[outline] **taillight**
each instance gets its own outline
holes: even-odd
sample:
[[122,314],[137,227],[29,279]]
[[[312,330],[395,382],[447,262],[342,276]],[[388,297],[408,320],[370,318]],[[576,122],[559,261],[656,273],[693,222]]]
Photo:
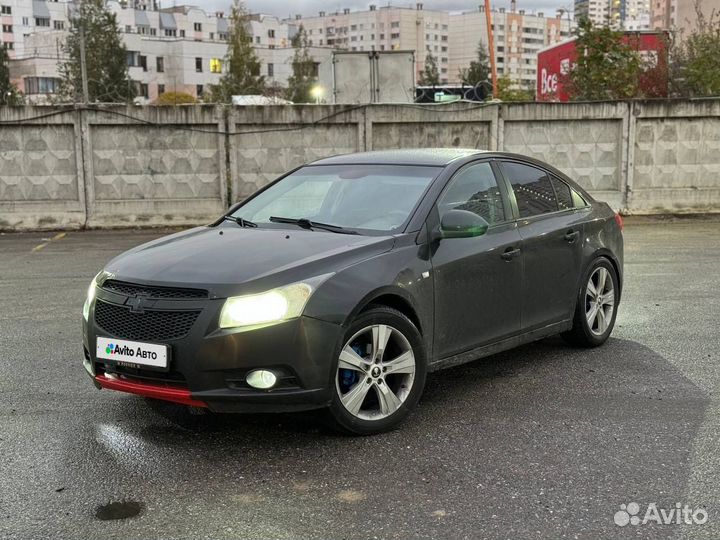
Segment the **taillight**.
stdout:
[[623,232],[624,223],[623,225],[623,220],[622,216],[618,213],[615,213],[615,220],[621,232],[622,230]]

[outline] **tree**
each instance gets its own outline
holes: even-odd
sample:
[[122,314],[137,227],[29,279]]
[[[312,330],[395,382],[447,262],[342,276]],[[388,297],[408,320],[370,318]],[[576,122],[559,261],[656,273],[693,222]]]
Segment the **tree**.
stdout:
[[225,59],[226,70],[218,85],[211,86],[210,101],[229,103],[234,95],[254,95],[263,94],[265,90],[265,78],[260,73],[261,65],[252,45],[252,37],[248,32],[247,27],[249,20],[249,15],[243,3],[239,0],[234,0],[230,18],[231,27],[228,42],[228,53]]
[[317,81],[316,72],[316,65],[314,60],[310,55],[308,51],[308,43],[307,34],[302,24],[294,37],[292,43],[295,50],[292,62],[292,67],[293,73],[288,79],[288,86],[285,94],[287,99],[295,103],[309,103],[315,100],[311,92]]
[[436,58],[428,51],[425,58],[425,65],[418,84],[421,86],[436,86],[440,84],[439,72]]
[[697,15],[697,26],[686,36],[676,36],[674,45],[671,49],[671,61],[672,85],[675,94],[686,97],[720,96],[720,13],[713,12],[709,17],[705,16],[700,7],[700,2],[696,2],[695,7]]
[[84,34],[88,92],[87,98],[91,102],[130,102],[136,95],[136,88],[129,76],[127,62],[128,54],[118,27],[116,16],[107,9],[104,0],[82,0],[70,20],[70,29],[64,49],[67,59],[59,67],[61,78],[59,92],[64,100],[77,101],[81,100],[83,91],[81,63],[81,45]]
[[590,21],[584,18],[580,20],[578,27],[575,31],[577,56],[575,63],[566,77],[566,87],[572,100],[618,100],[636,97],[639,92],[639,76],[643,64],[638,52],[628,44],[623,42],[623,33],[606,27],[594,27]]
[[9,62],[9,57],[6,46],[7,45],[3,44],[0,47],[0,105],[20,105],[24,103],[24,100],[22,94],[14,84],[10,81]]
[[497,82],[497,98],[503,101],[534,101],[534,92],[526,88],[517,88],[511,78],[506,74],[505,74],[499,78]]
[[183,104],[194,104],[198,102],[196,98],[189,93],[181,92],[171,92],[165,92],[158,96],[155,102],[156,105],[167,106]]
[[477,60],[472,60],[469,66],[470,67],[461,69],[459,74],[461,82],[464,84],[472,86],[477,86],[483,84],[487,84],[491,74],[489,63],[489,58],[484,45],[480,42],[477,49]]

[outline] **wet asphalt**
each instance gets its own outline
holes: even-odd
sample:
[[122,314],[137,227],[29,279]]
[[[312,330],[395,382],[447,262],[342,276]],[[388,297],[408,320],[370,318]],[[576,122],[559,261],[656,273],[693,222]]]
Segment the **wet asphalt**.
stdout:
[[[430,376],[417,412],[399,430],[375,437],[351,438],[329,432],[313,414],[248,416],[198,415],[122,393],[96,390],[82,368],[80,312],[89,280],[113,255],[163,233],[157,230],[0,234],[0,538],[293,538],[720,538],[720,219],[633,219],[626,224],[626,284],[615,331],[606,346],[592,350],[572,349],[556,337]],[[687,525],[650,523],[620,527],[614,523],[614,514],[633,501],[639,504],[641,519],[649,503],[670,510],[678,503],[707,510],[707,523]]]

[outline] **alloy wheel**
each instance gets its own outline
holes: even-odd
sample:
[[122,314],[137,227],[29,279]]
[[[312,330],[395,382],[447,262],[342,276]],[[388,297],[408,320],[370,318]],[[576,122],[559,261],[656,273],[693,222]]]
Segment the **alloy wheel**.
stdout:
[[416,368],[415,356],[409,341],[400,331],[390,325],[376,324],[364,328],[352,336],[344,346],[340,353],[336,378],[336,388],[342,404],[347,411],[354,416],[364,420],[378,420],[388,417],[398,410],[412,390]]
[[587,323],[590,330],[594,335],[599,336],[603,335],[606,331],[612,320],[615,302],[614,283],[609,271],[605,268],[601,266],[594,270],[590,277],[586,288],[585,301],[585,309]]

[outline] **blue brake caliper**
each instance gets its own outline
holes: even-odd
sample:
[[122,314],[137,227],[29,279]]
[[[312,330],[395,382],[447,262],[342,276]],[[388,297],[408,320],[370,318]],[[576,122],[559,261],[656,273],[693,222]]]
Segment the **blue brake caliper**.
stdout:
[[[339,383],[340,389],[343,394],[347,392],[357,383],[360,378],[360,374],[357,370],[343,369],[339,369]],[[352,345],[351,347],[359,356],[363,357],[363,350],[357,345]]]

